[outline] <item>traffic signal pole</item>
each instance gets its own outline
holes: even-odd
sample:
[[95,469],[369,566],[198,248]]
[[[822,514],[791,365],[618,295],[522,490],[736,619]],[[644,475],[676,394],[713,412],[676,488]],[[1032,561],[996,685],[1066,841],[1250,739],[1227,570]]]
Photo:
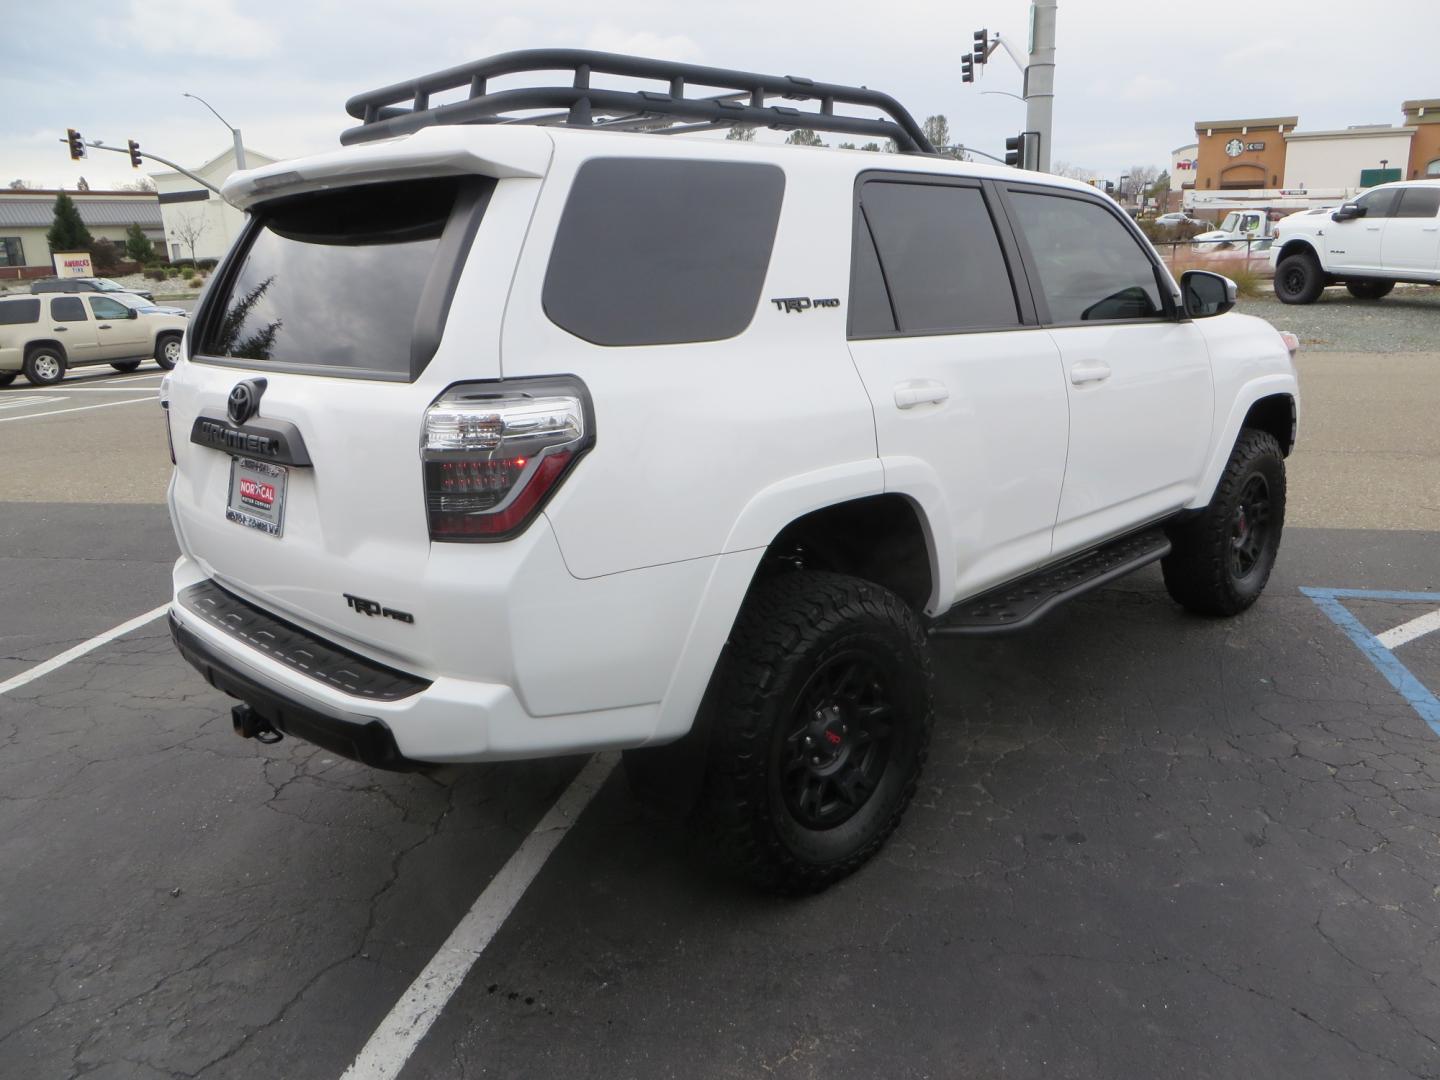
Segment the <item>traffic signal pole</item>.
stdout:
[[[125,148],[107,146],[98,141],[81,142],[85,147],[125,154],[133,157],[138,156],[158,162],[169,167],[191,179],[218,195],[221,195],[220,189],[204,179],[174,162],[148,151],[141,151],[136,143]],[[65,138],[60,142],[69,144],[72,140]]]
[[1042,172],[1049,172],[1051,163],[1051,143],[1053,111],[1057,0],[1032,0],[1030,50],[1025,76],[1024,97],[1027,104],[1027,130],[1037,134],[1035,161],[1028,166]]

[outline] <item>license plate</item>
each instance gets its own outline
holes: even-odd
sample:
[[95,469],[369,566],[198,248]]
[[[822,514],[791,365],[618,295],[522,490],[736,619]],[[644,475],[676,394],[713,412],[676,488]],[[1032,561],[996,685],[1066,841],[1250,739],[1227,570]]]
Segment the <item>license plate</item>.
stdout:
[[268,462],[246,458],[234,458],[232,463],[226,513],[227,520],[279,537],[282,533],[284,520],[284,505],[288,469]]

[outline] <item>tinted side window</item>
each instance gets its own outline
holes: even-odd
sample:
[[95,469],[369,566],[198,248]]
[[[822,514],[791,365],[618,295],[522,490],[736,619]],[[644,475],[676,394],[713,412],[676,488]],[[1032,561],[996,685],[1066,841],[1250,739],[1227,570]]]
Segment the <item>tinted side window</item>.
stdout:
[[91,310],[97,319],[128,319],[129,309],[115,300],[104,297],[90,297],[89,302]]
[[641,159],[599,159],[586,162],[578,171],[559,224],[544,283],[542,303],[549,318],[568,332],[599,345],[626,346],[722,340],[743,332],[755,315],[769,265],[785,184],[782,170],[762,164]]
[[853,337],[866,337],[894,333],[897,327],[875,248],[875,244],[863,213],[858,210],[855,215],[849,314],[849,334]]
[[1356,204],[1366,208],[1366,217],[1372,219],[1392,216],[1402,190],[1398,188],[1385,188],[1373,191],[1355,200]]
[[56,322],[87,321],[87,316],[81,299],[77,296],[59,296],[51,300],[51,316]]
[[1434,218],[1440,210],[1440,187],[1425,188],[1414,187],[1405,189],[1397,211],[1393,216],[1403,218]]
[[0,303],[0,325],[14,325],[36,323],[39,319],[40,303],[39,299],[21,299]]
[[882,181],[866,182],[861,193],[861,207],[870,227],[900,331],[909,334],[939,333],[984,328],[1004,328],[1019,325],[1018,309],[1001,247],[981,191],[974,187]]
[[1128,229],[1103,206],[1087,199],[1019,191],[1010,192],[1017,224],[1029,246],[1052,323],[1070,323],[1165,317],[1164,308],[1152,262]]

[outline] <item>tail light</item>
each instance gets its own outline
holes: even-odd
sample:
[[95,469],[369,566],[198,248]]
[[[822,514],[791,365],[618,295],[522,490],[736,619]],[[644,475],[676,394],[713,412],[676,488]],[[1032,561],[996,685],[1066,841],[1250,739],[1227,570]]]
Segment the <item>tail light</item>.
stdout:
[[448,389],[426,412],[421,444],[427,516],[432,541],[490,541],[507,539],[524,530],[576,462],[594,442],[594,421],[588,392],[578,378],[560,377],[457,385]]
[[164,421],[170,460],[175,465],[176,459],[171,431],[170,416],[169,410],[170,406],[170,389],[171,377],[168,373],[161,380],[158,393],[160,405],[164,414]]

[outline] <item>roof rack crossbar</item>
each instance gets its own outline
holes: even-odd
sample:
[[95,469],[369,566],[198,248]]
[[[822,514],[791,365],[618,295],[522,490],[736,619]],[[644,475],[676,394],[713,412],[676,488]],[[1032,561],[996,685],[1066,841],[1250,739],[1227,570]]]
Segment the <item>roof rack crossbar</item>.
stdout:
[[[563,110],[568,125],[610,127],[644,118],[662,132],[705,130],[738,124],[788,130],[807,129],[892,139],[903,152],[935,153],[934,148],[909,112],[891,96],[868,88],[828,84],[797,76],[776,76],[587,50],[539,49],[506,53],[357,95],[346,103],[347,112],[362,123],[341,133],[344,145],[403,135],[435,124],[556,123],[554,115],[536,118],[507,115],[517,110]],[[569,71],[571,86],[543,86],[488,92],[491,79],[533,71]],[[596,89],[590,82],[594,74],[661,80],[666,91]],[[835,113],[836,104],[873,108],[886,116],[874,118]],[[819,101],[818,112],[766,103],[772,97],[787,101]],[[468,97],[432,107],[433,96],[464,87]],[[686,97],[690,84],[722,91],[710,97]]]

